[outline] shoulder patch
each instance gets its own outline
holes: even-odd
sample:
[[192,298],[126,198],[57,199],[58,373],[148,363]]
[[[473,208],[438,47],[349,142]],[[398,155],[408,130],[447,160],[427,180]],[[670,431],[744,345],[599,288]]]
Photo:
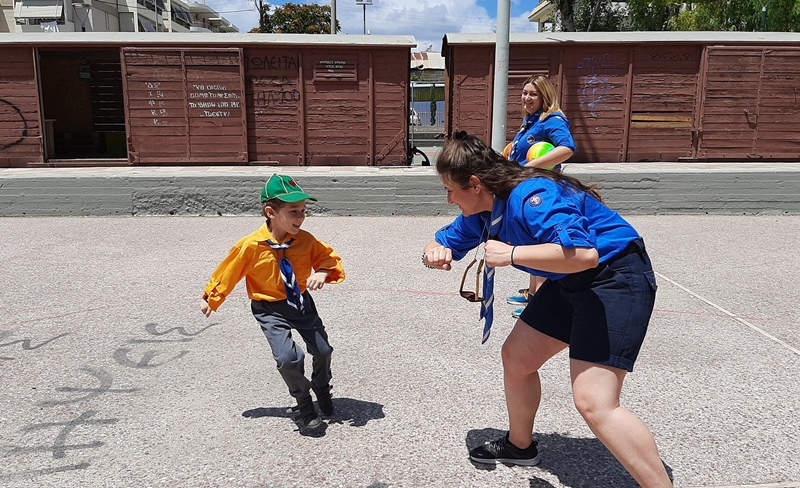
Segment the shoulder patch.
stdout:
[[542,199],[539,195],[535,195],[530,198],[528,203],[532,206],[534,207],[538,206],[542,203]]

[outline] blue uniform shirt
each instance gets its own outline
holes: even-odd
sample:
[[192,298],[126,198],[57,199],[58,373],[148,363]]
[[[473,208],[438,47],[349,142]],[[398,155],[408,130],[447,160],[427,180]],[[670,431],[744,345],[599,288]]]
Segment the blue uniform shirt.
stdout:
[[563,114],[558,112],[550,114],[543,120],[539,120],[542,110],[526,116],[519,131],[512,142],[512,147],[510,152],[509,159],[518,162],[522,165],[526,164],[527,153],[531,146],[538,142],[549,142],[555,147],[566,146],[575,151],[576,146],[569,129],[569,122]]
[[[618,253],[639,236],[635,229],[615,211],[610,209],[590,195],[567,184],[561,184],[545,177],[535,177],[522,182],[513,189],[506,201],[495,196],[495,213],[499,212],[498,206],[504,207],[504,216],[498,239],[511,245],[527,245],[553,243],[569,248],[596,248],[599,255],[599,263],[606,261]],[[491,211],[468,216],[460,215],[451,223],[440,229],[435,236],[436,242],[452,250],[454,259],[459,260],[486,239]],[[565,274],[553,273],[515,265],[517,269],[553,280],[564,278]]]

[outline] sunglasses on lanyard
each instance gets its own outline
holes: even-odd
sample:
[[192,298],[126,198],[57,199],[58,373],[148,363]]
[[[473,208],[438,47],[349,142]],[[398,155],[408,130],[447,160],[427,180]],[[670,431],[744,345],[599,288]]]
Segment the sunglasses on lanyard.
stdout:
[[[480,289],[481,291],[480,281],[482,274],[482,269],[486,258],[482,258],[479,262],[475,257],[472,261],[466,268],[463,275],[459,292],[461,296],[470,302],[482,302],[484,298],[480,296]],[[475,291],[469,291],[464,289],[467,277],[471,269],[477,262],[478,264],[475,277]]]
[[[479,260],[477,258],[478,252],[478,248],[476,248],[476,254],[472,261],[466,268],[463,275],[459,292],[461,296],[471,302],[483,302],[484,298],[480,296],[480,294],[482,289],[481,284],[482,271],[485,264],[485,251],[484,253],[484,257]],[[464,290],[465,282],[470,270],[477,262],[478,264],[475,279],[475,292]],[[490,235],[487,240],[498,240],[498,235]]]

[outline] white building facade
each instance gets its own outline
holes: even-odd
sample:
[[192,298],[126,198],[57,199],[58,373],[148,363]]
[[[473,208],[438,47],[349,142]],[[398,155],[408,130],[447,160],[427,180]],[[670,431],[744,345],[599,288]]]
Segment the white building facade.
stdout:
[[181,0],[0,0],[0,32],[185,32],[196,32],[237,33],[238,28],[205,4],[193,2],[189,3]]

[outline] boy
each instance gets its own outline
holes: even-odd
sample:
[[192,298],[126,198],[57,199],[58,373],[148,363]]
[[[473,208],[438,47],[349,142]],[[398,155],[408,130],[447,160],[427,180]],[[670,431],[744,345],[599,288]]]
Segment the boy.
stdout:
[[[304,192],[291,176],[273,174],[261,191],[262,213],[267,222],[256,231],[240,240],[213,273],[205,288],[200,309],[207,317],[220,306],[241,279],[245,278],[252,311],[269,343],[279,371],[297,405],[292,409],[298,412],[303,427],[314,429],[321,426],[322,422],[316,412],[309,389],[313,389],[321,412],[328,417],[334,411],[330,391],[332,346],[308,290],[320,290],[325,283],[340,283],[345,277],[340,258],[332,248],[300,228],[306,216],[305,200],[317,200]],[[297,330],[313,358],[313,369],[310,382],[304,375],[304,354],[292,339],[291,329]]]

